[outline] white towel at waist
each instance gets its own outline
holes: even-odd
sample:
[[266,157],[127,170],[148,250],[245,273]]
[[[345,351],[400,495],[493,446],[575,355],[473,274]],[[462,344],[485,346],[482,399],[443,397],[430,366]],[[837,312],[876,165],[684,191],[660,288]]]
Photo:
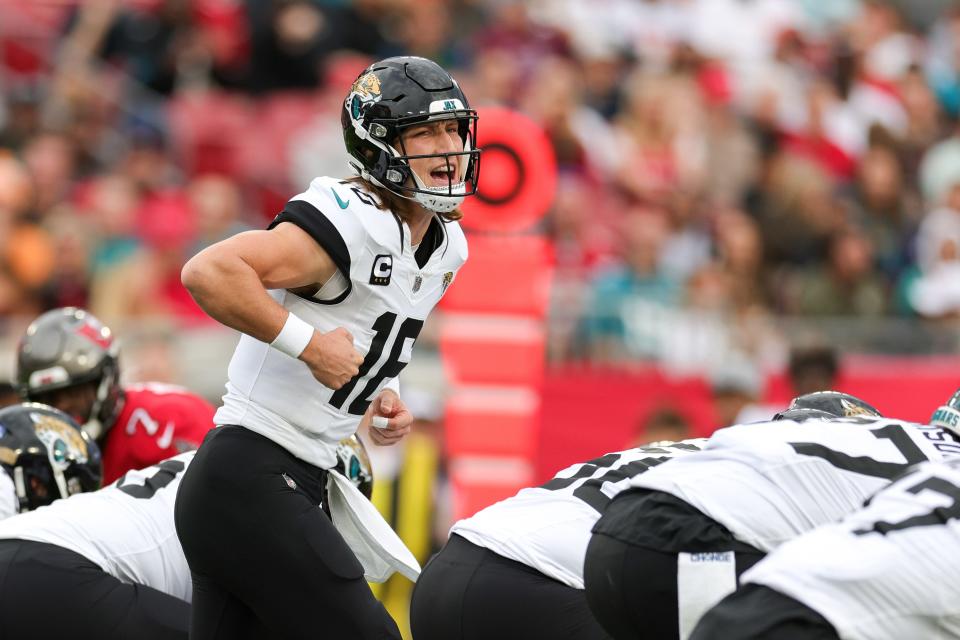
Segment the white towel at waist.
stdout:
[[372,582],[385,582],[394,572],[398,572],[415,582],[421,571],[418,561],[368,499],[361,494],[351,481],[333,469],[328,472],[327,492],[329,509],[333,523],[363,566],[366,579]]

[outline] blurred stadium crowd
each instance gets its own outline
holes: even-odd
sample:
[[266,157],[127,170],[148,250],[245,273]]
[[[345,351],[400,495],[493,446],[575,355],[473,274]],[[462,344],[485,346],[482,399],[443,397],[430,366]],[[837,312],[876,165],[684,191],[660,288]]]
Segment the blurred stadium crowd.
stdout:
[[[542,124],[553,143],[560,171],[559,193],[542,231],[555,241],[557,261],[550,352],[554,359],[585,357],[600,360],[655,358],[702,365],[703,341],[723,345],[710,351],[727,363],[732,355],[782,365],[780,317],[921,317],[928,323],[956,318],[960,300],[960,10],[935,2],[919,8],[884,0],[544,0],[95,0],[6,0],[0,11],[0,317],[27,320],[47,308],[71,304],[85,306],[117,329],[160,317],[179,329],[209,322],[178,282],[180,265],[199,248],[245,228],[260,227],[315,175],[346,173],[337,112],[344,88],[369,59],[392,54],[424,55],[453,70],[476,106],[510,105]],[[16,334],[24,324],[13,319],[5,331]]]

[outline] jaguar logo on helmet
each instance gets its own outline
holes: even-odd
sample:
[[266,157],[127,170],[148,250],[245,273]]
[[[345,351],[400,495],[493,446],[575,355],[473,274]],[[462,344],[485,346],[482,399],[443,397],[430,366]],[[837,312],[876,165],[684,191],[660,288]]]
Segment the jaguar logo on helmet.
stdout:
[[381,98],[381,87],[379,78],[373,73],[368,73],[359,77],[353,84],[349,95],[347,99],[347,106],[353,119],[358,120],[362,117],[363,112],[368,105],[378,102]]
[[862,415],[875,416],[876,414],[865,406],[859,406],[851,402],[844,398],[840,398],[840,404],[842,408],[844,417],[850,417]]
[[76,428],[53,416],[39,413],[31,413],[30,416],[35,425],[36,436],[46,445],[51,456],[51,460],[66,466],[70,453],[74,454],[79,462],[86,462],[88,455],[87,445]]
[[354,83],[351,88],[352,92],[359,94],[367,99],[373,99],[381,96],[381,87],[379,78],[374,73],[368,73],[359,77]]

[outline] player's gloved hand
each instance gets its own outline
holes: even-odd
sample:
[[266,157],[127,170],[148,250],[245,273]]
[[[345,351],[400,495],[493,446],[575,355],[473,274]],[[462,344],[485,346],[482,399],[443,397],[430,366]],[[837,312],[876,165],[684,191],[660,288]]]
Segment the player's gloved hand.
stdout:
[[371,403],[368,412],[371,419],[369,431],[371,440],[376,444],[382,446],[394,445],[410,432],[413,419],[412,415],[398,395],[393,389],[382,389]]
[[358,373],[364,359],[354,347],[352,335],[345,328],[339,327],[326,333],[315,332],[306,348],[300,356],[301,360],[307,364],[315,378],[321,383],[331,389],[339,389]]

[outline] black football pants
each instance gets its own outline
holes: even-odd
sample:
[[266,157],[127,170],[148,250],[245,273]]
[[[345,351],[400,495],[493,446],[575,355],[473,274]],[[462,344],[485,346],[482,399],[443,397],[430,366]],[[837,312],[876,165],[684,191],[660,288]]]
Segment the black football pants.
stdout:
[[545,575],[526,565],[503,557],[454,534],[440,552],[428,563],[416,584],[411,603],[411,629],[415,640],[491,640],[495,639],[552,640],[609,640],[608,636],[594,619],[587,605],[583,590],[573,588]]
[[184,601],[146,586],[125,583],[104,571],[90,560],[72,551],[52,544],[14,539],[0,540],[0,639],[7,640],[70,638],[80,640],[186,640],[191,606]]
[[748,584],[725,598],[702,617],[689,640],[839,640],[839,636],[833,626],[818,613],[796,600],[767,587],[755,584]]
[[680,635],[678,592],[678,560],[680,552],[710,553],[732,551],[736,579],[766,555],[732,538],[726,529],[697,510],[676,498],[659,492],[629,491],[614,499],[596,524],[585,556],[584,577],[587,601],[596,619],[616,640],[676,640]]
[[228,425],[211,430],[184,476],[178,492],[175,511],[176,528],[193,575],[194,590],[190,640],[295,639],[340,638],[352,640],[401,639],[396,624],[372,594],[364,578],[362,566],[325,513],[319,507],[326,472],[299,459],[274,442],[245,428]]

